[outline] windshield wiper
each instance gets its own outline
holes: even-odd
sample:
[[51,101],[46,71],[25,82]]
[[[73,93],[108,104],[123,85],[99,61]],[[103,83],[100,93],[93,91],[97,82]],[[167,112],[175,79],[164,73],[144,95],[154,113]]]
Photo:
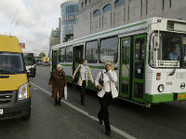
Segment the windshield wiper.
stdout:
[[0,69],[1,74],[2,73],[9,74],[14,74],[14,72],[4,70]]

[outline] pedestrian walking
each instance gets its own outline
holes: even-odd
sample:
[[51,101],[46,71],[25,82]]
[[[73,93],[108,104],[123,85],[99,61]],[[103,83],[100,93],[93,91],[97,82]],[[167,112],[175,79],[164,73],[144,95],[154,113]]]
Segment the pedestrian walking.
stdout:
[[98,94],[98,97],[100,104],[101,107],[99,112],[98,115],[99,123],[102,124],[104,120],[104,123],[107,136],[111,134],[111,129],[109,119],[109,113],[108,108],[112,101],[112,100],[118,96],[118,92],[116,88],[115,84],[117,81],[117,75],[115,71],[114,70],[114,64],[111,62],[107,62],[105,65],[105,69],[99,72],[97,76],[95,81],[95,85],[98,89],[99,90],[97,96]]
[[67,83],[65,73],[63,70],[61,65],[59,63],[57,66],[57,70],[53,70],[49,79],[48,85],[50,86],[52,83],[52,96],[55,100],[55,105],[61,105],[61,98],[65,97],[64,96],[64,87],[67,87]]
[[80,91],[81,105],[85,105],[85,100],[86,86],[88,86],[88,80],[90,77],[90,80],[93,84],[94,82],[92,76],[91,71],[88,65],[86,64],[88,64],[88,60],[86,59],[84,59],[83,62],[83,64],[79,64],[75,71],[74,72],[73,76],[72,77],[73,81],[74,80],[76,75],[78,74],[80,76],[75,78],[79,78],[77,80],[77,85],[80,86]]

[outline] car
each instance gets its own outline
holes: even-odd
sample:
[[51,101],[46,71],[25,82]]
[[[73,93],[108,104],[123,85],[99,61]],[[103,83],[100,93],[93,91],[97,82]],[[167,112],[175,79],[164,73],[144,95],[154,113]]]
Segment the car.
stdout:
[[50,66],[50,62],[43,62],[43,65],[46,66]]

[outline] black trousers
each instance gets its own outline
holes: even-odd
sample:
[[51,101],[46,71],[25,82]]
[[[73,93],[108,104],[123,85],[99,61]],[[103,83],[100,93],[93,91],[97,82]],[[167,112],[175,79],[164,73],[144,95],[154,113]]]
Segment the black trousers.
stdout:
[[83,81],[82,84],[80,93],[81,103],[84,103],[85,101],[86,87],[86,81]]
[[106,94],[102,97],[104,98],[99,98],[99,100],[101,108],[98,114],[98,118],[101,120],[103,120],[105,125],[106,131],[110,131],[111,130],[110,126],[109,117],[109,113],[108,108],[111,103],[113,99],[111,93],[104,93]]

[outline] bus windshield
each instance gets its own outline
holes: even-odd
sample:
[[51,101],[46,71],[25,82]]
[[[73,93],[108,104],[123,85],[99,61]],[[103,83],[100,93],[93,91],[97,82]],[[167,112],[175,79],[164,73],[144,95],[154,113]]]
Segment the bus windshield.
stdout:
[[[186,67],[186,35],[176,33],[168,32],[160,32],[159,35],[159,48],[156,48],[151,51],[150,56],[150,65],[156,67]],[[156,40],[155,41],[152,37],[152,43],[150,44],[153,44]]]
[[21,73],[25,73],[25,70],[23,62],[22,55],[19,53],[14,53],[0,52],[0,74],[12,74]]
[[25,62],[26,67],[27,66],[36,64],[35,63],[35,59],[33,53],[23,53]]

